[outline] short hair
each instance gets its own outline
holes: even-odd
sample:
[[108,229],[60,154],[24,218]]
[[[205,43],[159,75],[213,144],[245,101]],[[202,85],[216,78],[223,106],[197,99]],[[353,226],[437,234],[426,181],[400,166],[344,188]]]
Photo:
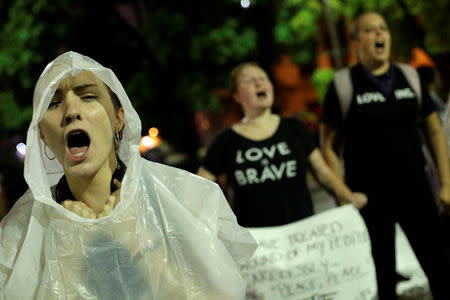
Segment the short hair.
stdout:
[[104,84],[107,89],[112,101],[114,107],[116,111],[120,108],[122,107],[122,106],[118,97],[106,83],[104,83]]
[[245,62],[241,63],[235,67],[234,67],[230,73],[229,80],[229,86],[232,93],[236,92],[237,90],[237,86],[236,82],[237,78],[244,68],[252,66],[255,67],[262,69],[262,67],[256,62],[251,61],[249,62]]
[[358,39],[359,33],[359,29],[361,18],[369,14],[374,14],[381,15],[377,12],[373,11],[367,11],[369,12],[364,12],[357,14],[353,23],[350,29],[350,40],[354,41]]

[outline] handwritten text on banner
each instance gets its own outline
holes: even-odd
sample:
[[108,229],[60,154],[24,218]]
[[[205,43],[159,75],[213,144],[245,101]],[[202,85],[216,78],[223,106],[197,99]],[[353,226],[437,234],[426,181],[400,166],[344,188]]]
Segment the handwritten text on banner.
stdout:
[[248,285],[246,300],[276,300],[280,299],[295,300],[372,300],[376,294],[376,282],[375,271],[370,248],[370,241],[367,230],[359,213],[353,206],[347,205],[324,212],[303,220],[282,226],[262,228],[250,228],[252,234],[259,243],[259,247],[249,262],[242,269]]

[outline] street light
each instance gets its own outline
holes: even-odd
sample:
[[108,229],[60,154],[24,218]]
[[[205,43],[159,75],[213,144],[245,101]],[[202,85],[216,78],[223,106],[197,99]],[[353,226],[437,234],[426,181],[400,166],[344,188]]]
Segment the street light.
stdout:
[[251,3],[250,4],[250,0],[241,0],[240,3],[242,8],[247,8],[249,7]]

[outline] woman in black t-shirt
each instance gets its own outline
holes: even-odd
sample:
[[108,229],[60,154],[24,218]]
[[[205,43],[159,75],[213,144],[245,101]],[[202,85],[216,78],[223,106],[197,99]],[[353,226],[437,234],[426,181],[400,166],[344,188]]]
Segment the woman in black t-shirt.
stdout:
[[335,194],[340,201],[352,203],[359,209],[368,201],[364,194],[351,192],[345,185],[326,165],[319,150],[315,147],[308,131],[299,121],[293,118],[282,118],[271,112],[274,97],[273,86],[266,72],[255,63],[242,63],[231,72],[231,80],[233,96],[243,109],[244,117],[241,121],[220,133],[211,144],[200,168],[198,174],[213,181],[220,175],[225,173],[233,191],[233,208],[240,225],[250,227],[282,225],[313,215],[310,195],[307,188],[305,175],[307,166],[311,165],[314,172],[321,183]]

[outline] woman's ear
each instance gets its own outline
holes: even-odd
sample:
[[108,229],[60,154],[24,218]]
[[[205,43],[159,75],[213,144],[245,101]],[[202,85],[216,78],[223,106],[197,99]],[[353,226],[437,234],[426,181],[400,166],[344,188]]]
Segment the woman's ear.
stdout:
[[116,126],[115,131],[118,132],[122,130],[124,126],[125,123],[124,118],[124,111],[123,107],[121,107],[117,110],[116,115]]

